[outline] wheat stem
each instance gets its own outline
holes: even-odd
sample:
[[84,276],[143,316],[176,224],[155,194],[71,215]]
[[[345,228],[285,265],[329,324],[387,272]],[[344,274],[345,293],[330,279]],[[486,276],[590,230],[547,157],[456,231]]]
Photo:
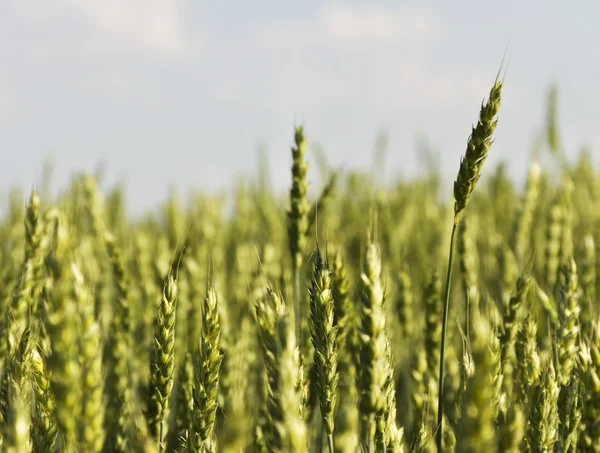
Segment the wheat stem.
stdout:
[[440,354],[438,388],[438,415],[436,433],[436,444],[438,453],[442,453],[443,427],[443,412],[444,390],[445,356],[447,329],[449,305],[451,289],[451,281],[452,277],[454,241],[459,219],[456,219],[453,225],[450,242],[450,249],[449,253],[447,274],[446,281],[446,288],[442,324],[442,332]]

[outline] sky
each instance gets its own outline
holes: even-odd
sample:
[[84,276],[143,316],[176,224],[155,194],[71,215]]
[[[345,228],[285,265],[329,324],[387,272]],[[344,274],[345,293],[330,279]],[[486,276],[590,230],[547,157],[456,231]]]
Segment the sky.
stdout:
[[[55,185],[63,186],[74,171],[92,171],[103,162],[108,181],[125,181],[128,203],[133,210],[149,207],[165,198],[170,187],[215,191],[232,186],[237,177],[257,172],[257,149],[267,150],[273,187],[283,191],[289,184],[294,125],[303,125],[311,148],[321,147],[331,165],[348,169],[370,168],[376,136],[384,130],[389,140],[383,180],[416,174],[421,166],[416,144],[423,140],[438,152],[443,176],[453,179],[473,123],[504,59],[506,71],[502,108],[489,166],[504,160],[516,179],[525,173],[535,135],[543,128],[546,94],[550,84],[558,84],[560,130],[567,154],[574,157],[582,146],[600,147],[600,58],[596,57],[600,34],[600,4],[595,1],[566,2],[396,1],[297,2],[251,1],[104,0],[100,2],[76,0],[0,0],[0,195],[15,184],[27,190],[39,183],[45,161],[52,159]],[[314,164],[308,172],[314,186],[322,184]]]

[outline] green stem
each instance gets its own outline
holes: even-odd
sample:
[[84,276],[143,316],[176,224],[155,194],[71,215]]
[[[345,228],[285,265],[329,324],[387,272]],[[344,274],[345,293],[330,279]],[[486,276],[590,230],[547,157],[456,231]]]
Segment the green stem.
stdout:
[[333,435],[328,435],[328,439],[329,453],[334,453],[334,446],[333,439]]
[[301,328],[300,305],[300,269],[294,265],[294,314],[297,346],[298,345],[301,349],[303,345],[301,341]]
[[453,263],[453,255],[455,234],[458,226],[458,217],[455,218],[451,235],[447,274],[446,285],[446,290],[443,314],[441,343],[440,356],[439,379],[438,384],[438,417],[436,435],[436,444],[438,453],[442,453],[443,423],[443,413],[444,387],[443,385],[445,369],[445,350],[447,330],[449,305],[450,300],[451,282]]

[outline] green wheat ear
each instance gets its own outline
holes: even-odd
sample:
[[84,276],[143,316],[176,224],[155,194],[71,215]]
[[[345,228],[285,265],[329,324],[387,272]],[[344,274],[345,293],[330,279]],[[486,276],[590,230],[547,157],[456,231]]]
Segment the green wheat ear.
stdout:
[[349,280],[344,260],[338,248],[335,254],[331,265],[332,277],[332,291],[334,302],[334,325],[339,327],[337,338],[339,354],[339,372],[340,376],[339,389],[339,402],[335,417],[334,445],[337,451],[345,452],[356,451],[358,439],[358,432],[359,416],[355,402],[357,398],[356,380],[357,346],[358,341],[356,329],[357,320],[356,311],[350,292]]
[[163,442],[166,437],[165,420],[168,413],[169,397],[173,386],[175,361],[175,321],[178,287],[172,271],[165,281],[163,292],[158,308],[158,313],[150,371],[151,381],[151,391],[148,412],[148,419],[150,432],[158,441],[160,451],[164,451]]
[[263,354],[266,378],[266,400],[264,406],[265,423],[255,431],[255,445],[254,451],[287,452],[297,453],[306,452],[306,426],[301,416],[302,410],[302,386],[298,384],[299,377],[302,373],[299,368],[300,358],[293,333],[285,311],[285,304],[280,295],[267,286],[266,291],[255,303],[256,317],[260,342]]
[[558,384],[554,367],[550,361],[544,370],[541,379],[535,386],[532,393],[532,402],[527,426],[526,443],[529,448],[528,451],[551,452],[558,439],[558,410],[557,405],[560,388]]
[[339,327],[334,325],[334,303],[331,285],[331,273],[328,263],[323,260],[321,253],[318,249],[316,253],[312,283],[310,290],[310,327],[313,346],[315,350],[315,359],[318,383],[317,382],[321,413],[323,419],[324,429],[328,437],[330,453],[334,451],[333,442],[334,420],[334,414],[337,398],[337,387],[339,380],[337,334]]
[[481,170],[493,141],[492,136],[495,130],[497,123],[497,116],[500,106],[502,90],[502,83],[497,77],[489,95],[488,103],[482,104],[479,119],[476,126],[472,128],[472,133],[468,140],[466,152],[461,162],[457,178],[454,184],[454,192],[455,204],[454,208],[455,218],[455,222],[458,222],[458,217],[461,211],[465,209],[469,201],[471,194],[481,175]]
[[361,276],[361,295],[360,304],[361,319],[358,331],[359,343],[359,355],[357,385],[359,394],[358,403],[361,419],[361,440],[363,448],[373,451],[376,432],[376,415],[384,411],[386,406],[386,387],[388,364],[388,358],[386,352],[387,343],[386,328],[386,317],[384,307],[384,289],[381,279],[382,268],[380,250],[375,243],[370,242],[366,247],[363,269]]
[[582,428],[578,443],[580,451],[596,453],[600,452],[600,445],[597,441],[600,430],[600,317],[592,325],[590,338],[582,347],[580,354],[582,366],[582,379],[587,389],[584,395],[584,410],[582,422]]
[[188,445],[191,453],[216,451],[213,438],[213,434],[218,404],[217,399],[223,354],[221,350],[221,326],[219,312],[219,301],[214,287],[209,287],[203,305],[202,330],[201,334],[199,356],[195,361],[194,369],[193,406],[191,421],[191,432]]
[[287,223],[288,243],[292,261],[292,269],[294,277],[294,310],[295,332],[298,344],[302,346],[301,336],[302,322],[300,310],[300,270],[303,260],[303,254],[307,241],[307,232],[309,228],[309,205],[307,197],[308,185],[306,180],[308,165],[305,160],[306,148],[306,141],[302,127],[297,127],[295,131],[295,146],[292,150],[292,186],[290,190],[290,206],[287,212]]
[[53,448],[58,432],[54,413],[55,409],[55,405],[53,396],[50,390],[50,374],[39,346],[32,349],[31,360],[32,378],[33,388],[35,395],[35,410],[32,419],[32,437],[34,450],[42,452],[49,451]]
[[310,209],[307,198],[308,185],[306,181],[308,165],[305,160],[306,148],[306,141],[302,126],[295,129],[295,148],[292,148],[292,155],[293,159],[292,170],[292,186],[290,190],[290,207],[287,214],[288,218],[288,235],[290,251],[292,258],[294,268],[300,268],[302,264],[302,253],[306,245],[307,240],[306,235],[309,225],[308,213]]
[[558,380],[561,385],[565,386],[569,384],[572,378],[573,371],[576,365],[576,358],[579,353],[579,343],[580,331],[579,316],[580,310],[577,268],[574,260],[572,259],[561,267],[561,274],[562,278],[560,292],[560,298],[558,310],[559,314],[559,326],[557,334],[557,345],[558,363],[557,370]]

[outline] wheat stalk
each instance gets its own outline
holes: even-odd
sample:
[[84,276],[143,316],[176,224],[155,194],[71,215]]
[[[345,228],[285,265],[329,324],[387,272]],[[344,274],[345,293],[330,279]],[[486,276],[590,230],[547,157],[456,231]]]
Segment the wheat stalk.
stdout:
[[472,192],[481,175],[482,166],[486,159],[492,142],[492,136],[497,124],[497,116],[500,104],[502,89],[502,83],[497,77],[491,89],[487,103],[482,104],[478,124],[472,128],[472,132],[467,143],[467,150],[461,161],[460,168],[454,186],[454,221],[451,235],[446,284],[446,294],[443,313],[439,376],[438,383],[438,419],[436,435],[436,445],[439,453],[442,453],[444,382],[446,337],[453,262],[453,252],[455,235],[459,220],[460,213],[466,208]]

